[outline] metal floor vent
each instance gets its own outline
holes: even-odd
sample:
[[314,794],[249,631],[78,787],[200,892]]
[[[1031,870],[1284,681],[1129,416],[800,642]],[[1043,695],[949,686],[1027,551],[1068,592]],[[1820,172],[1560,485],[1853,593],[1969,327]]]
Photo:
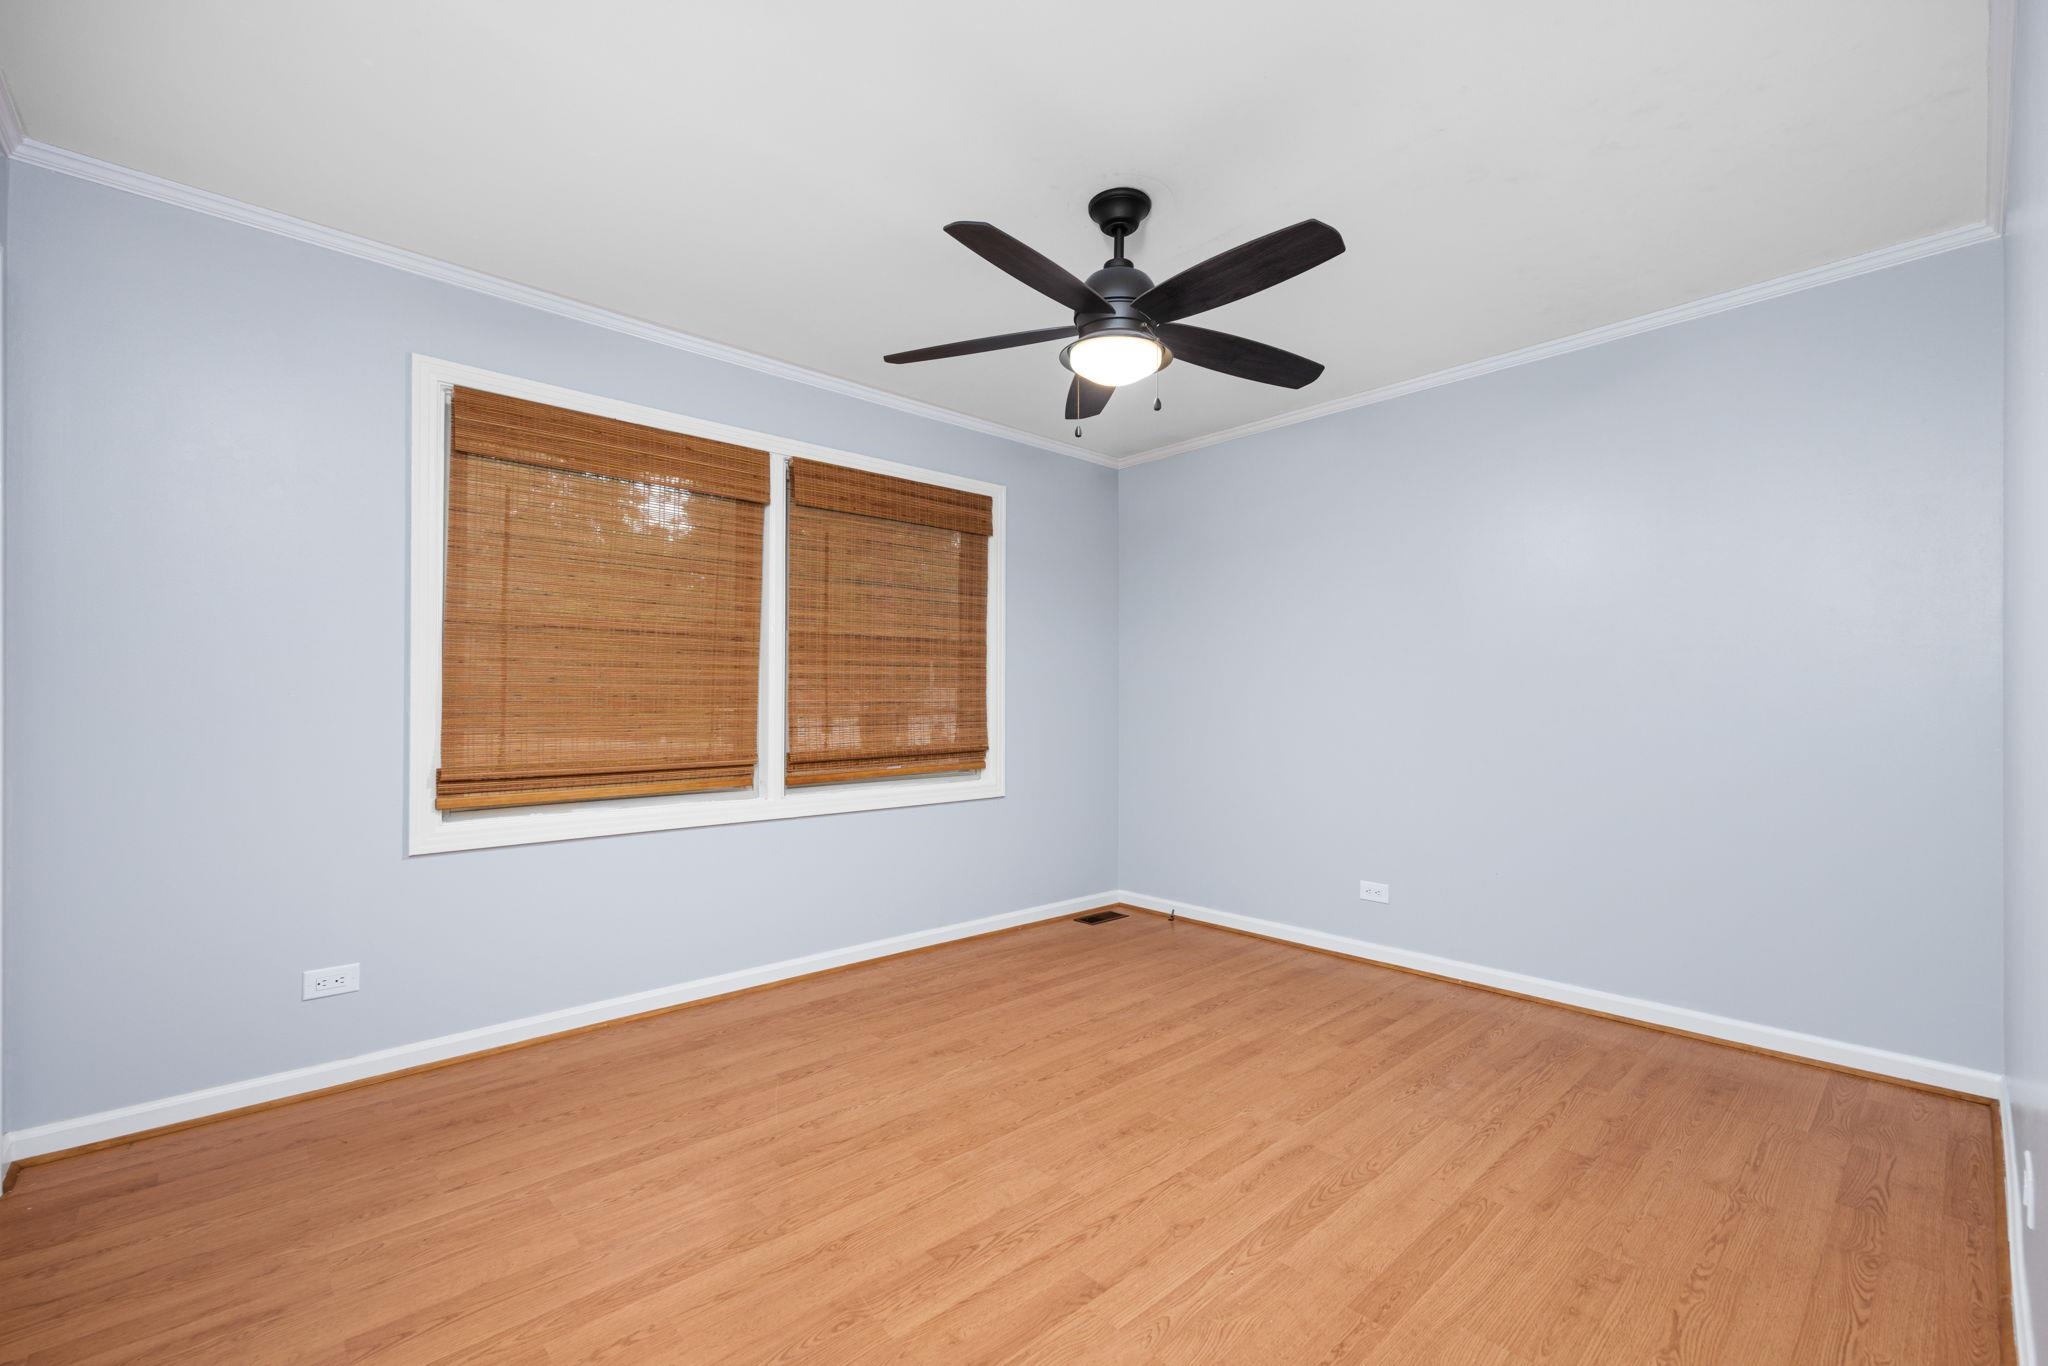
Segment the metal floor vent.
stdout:
[[1096,925],[1119,919],[1126,918],[1126,913],[1113,910],[1099,910],[1074,918],[1075,922],[1090,925]]

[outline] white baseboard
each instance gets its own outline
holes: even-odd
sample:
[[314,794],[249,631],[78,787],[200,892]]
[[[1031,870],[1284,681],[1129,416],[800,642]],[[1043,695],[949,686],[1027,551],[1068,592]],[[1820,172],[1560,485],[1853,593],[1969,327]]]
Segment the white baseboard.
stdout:
[[1190,903],[1126,890],[1113,893],[1115,899],[1132,905],[1323,950],[1526,995],[1645,1023],[1990,1099],[2000,1094],[2001,1077],[1996,1073],[1569,984],[1279,922],[1199,906]]
[[2023,1207],[2021,1197],[2021,1167],[2010,1090],[2002,1081],[1998,1093],[1999,1116],[2002,1139],[2010,1286],[2016,1345],[2019,1366],[2037,1366],[2038,1358],[2034,1345],[2029,1289],[2026,1274]]
[[667,1007],[1091,909],[1118,899],[1113,892],[1065,900],[707,977],[341,1059],[10,1132],[0,1145],[9,1160],[21,1160],[399,1071]]
[[1993,1073],[1554,981],[1122,889],[1080,897],[749,968],[332,1061],[10,1132],[0,1142],[7,1160],[21,1160],[402,1070],[670,1006],[1071,913],[1116,901],[1281,940],[1743,1044],[1989,1098],[2001,1096],[2001,1078]]

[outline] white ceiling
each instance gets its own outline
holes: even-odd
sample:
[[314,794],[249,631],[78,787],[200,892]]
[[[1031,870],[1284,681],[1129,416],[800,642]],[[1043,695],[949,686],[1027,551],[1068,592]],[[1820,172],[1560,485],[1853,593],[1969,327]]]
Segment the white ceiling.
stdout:
[[[1113,457],[1156,449],[1986,219],[1987,0],[1548,0],[964,4],[477,0],[278,3],[274,0],[9,0],[0,6],[0,63],[30,138]],[[1156,210],[1130,250],[1155,280],[1247,238],[1312,215],[1341,229],[1350,250],[1302,278],[1196,319],[1323,360],[1328,372],[1304,391],[1276,390],[1179,365],[1164,373],[1160,414],[1147,384],[1123,395],[1072,444],[1056,344],[902,368],[881,364],[883,352],[1067,321],[1063,312],[940,233],[949,219],[986,218],[1085,276],[1108,252],[1084,210],[1093,191],[1121,182],[1150,190]]]

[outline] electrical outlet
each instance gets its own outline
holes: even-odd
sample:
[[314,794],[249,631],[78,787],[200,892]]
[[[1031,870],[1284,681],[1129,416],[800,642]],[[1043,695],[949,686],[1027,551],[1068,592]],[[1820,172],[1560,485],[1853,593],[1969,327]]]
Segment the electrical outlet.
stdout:
[[308,970],[303,973],[302,999],[307,1000],[354,992],[360,989],[360,964],[351,964]]
[[1359,891],[1360,899],[1381,903],[1388,903],[1390,899],[1390,889],[1387,884],[1365,881],[1361,881]]
[[2024,1214],[2025,1229],[2032,1231],[2035,1226],[2035,1182],[2031,1151],[2026,1149],[2023,1154],[2021,1201]]

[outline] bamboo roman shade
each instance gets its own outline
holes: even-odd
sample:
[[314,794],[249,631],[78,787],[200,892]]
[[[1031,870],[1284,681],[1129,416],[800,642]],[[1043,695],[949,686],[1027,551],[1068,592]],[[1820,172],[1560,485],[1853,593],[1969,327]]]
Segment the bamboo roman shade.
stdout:
[[992,500],[985,496],[797,458],[791,462],[789,533],[788,782],[791,786],[907,775],[977,771],[984,767],[988,745],[986,705],[989,541],[993,530]]
[[748,787],[756,761],[763,517],[769,494],[769,457],[761,451],[459,387],[454,392],[449,476],[441,738],[436,807],[459,810]]

